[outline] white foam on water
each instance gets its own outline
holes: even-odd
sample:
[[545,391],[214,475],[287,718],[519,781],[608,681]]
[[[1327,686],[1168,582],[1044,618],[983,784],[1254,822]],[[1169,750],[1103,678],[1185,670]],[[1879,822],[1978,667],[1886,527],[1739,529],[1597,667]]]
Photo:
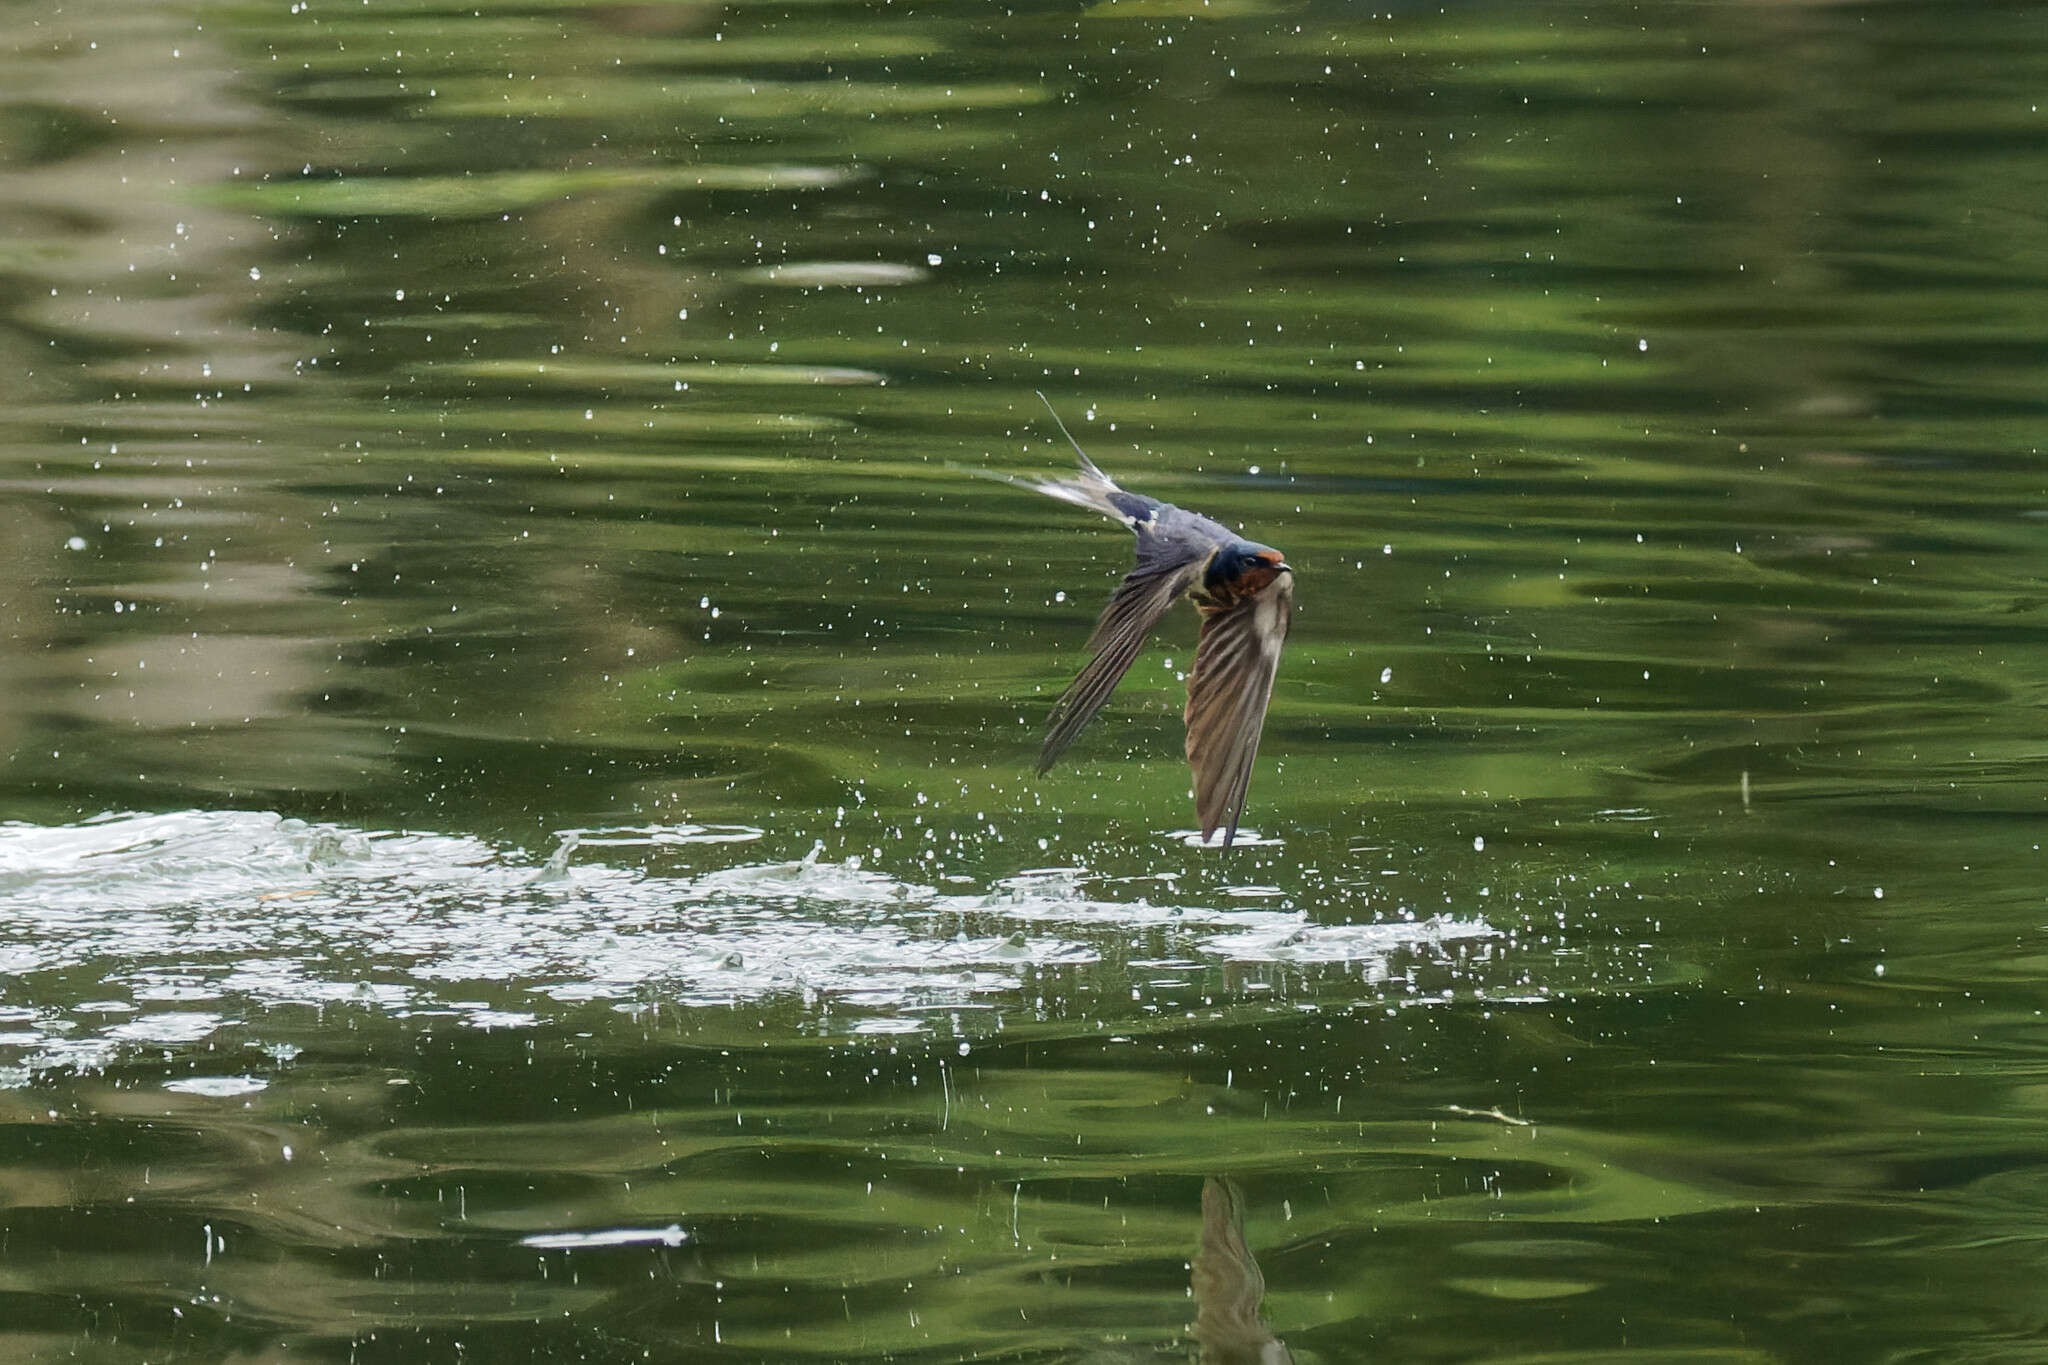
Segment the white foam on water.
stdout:
[[677,1223],[663,1228],[653,1229],[618,1228],[584,1232],[569,1232],[529,1235],[519,1239],[519,1245],[541,1249],[577,1250],[639,1245],[682,1246],[688,1239],[688,1233]]
[[269,1081],[256,1077],[244,1075],[182,1078],[164,1081],[161,1087],[168,1091],[217,1098],[230,1098],[259,1092],[269,1087]]
[[1454,945],[1495,935],[1483,920],[1450,918],[1368,925],[1323,925],[1249,885],[1223,893],[1254,904],[1223,908],[1173,902],[1173,877],[1137,877],[1132,900],[1100,899],[1110,885],[1077,867],[1031,869],[976,889],[949,878],[944,890],[822,855],[670,873],[696,844],[736,848],[764,837],[748,827],[680,825],[570,831],[547,860],[471,837],[314,824],[262,812],[113,815],[65,826],[0,824],[0,1085],[25,1083],[38,1068],[104,1066],[128,1049],[198,1045],[275,1007],[348,1008],[495,1030],[531,1028],[593,1002],[623,1009],[725,1007],[793,998],[841,1034],[926,1031],[946,1009],[971,1007],[975,1028],[1000,1029],[1005,1008],[1041,1009],[1042,972],[1090,969],[1112,960],[1140,967],[1123,992],[1132,998],[1191,985],[1223,963],[1347,964],[1361,982],[1384,979],[1395,954],[1443,959]]

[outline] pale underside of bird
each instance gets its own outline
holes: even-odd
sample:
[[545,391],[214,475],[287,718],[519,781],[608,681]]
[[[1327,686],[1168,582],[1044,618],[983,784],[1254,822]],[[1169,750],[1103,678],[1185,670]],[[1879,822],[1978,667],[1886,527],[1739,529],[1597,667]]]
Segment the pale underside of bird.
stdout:
[[1062,478],[993,477],[1102,513],[1134,532],[1137,562],[1114,593],[1088,644],[1092,658],[1054,705],[1037,768],[1043,774],[1068,748],[1113,692],[1153,629],[1183,596],[1194,603],[1203,621],[1196,657],[1187,679],[1186,752],[1192,773],[1197,816],[1205,842],[1222,828],[1226,848],[1237,832],[1291,614],[1294,574],[1278,550],[1245,540],[1218,522],[1161,501],[1122,490],[1097,467],[1060,424],[1079,459],[1079,474]]

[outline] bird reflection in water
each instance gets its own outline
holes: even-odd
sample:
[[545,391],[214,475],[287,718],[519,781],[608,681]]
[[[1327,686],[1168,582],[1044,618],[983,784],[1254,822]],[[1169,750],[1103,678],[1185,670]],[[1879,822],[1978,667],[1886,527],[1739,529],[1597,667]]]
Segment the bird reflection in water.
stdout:
[[1206,1179],[1201,1196],[1202,1224],[1200,1245],[1192,1268],[1192,1289],[1197,1311],[1193,1331],[1202,1365],[1292,1365],[1293,1358],[1285,1343],[1276,1337],[1258,1313],[1266,1284],[1244,1238],[1244,1198],[1241,1190],[1225,1177]]

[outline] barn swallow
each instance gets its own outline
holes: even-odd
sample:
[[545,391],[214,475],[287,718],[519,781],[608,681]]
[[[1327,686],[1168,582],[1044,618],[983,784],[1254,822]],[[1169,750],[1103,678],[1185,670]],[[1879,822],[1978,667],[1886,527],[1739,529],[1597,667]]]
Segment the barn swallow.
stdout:
[[1136,533],[1136,563],[1114,593],[1088,644],[1093,657],[1053,706],[1037,767],[1043,775],[1097,713],[1129,668],[1148,635],[1183,595],[1195,604],[1203,623],[1188,686],[1186,752],[1193,776],[1197,816],[1206,842],[1221,827],[1227,848],[1236,835],[1291,613],[1293,573],[1280,551],[1242,538],[1218,522],[1161,501],[1122,490],[1093,463],[1053,411],[1053,418],[1079,458],[1079,474],[1071,478],[1002,478],[1008,482],[1102,513]]

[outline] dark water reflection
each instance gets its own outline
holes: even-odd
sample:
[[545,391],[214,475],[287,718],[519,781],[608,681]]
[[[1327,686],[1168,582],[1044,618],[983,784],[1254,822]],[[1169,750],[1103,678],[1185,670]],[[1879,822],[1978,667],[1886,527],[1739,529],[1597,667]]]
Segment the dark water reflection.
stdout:
[[[2043,902],[2044,364],[2047,32],[2026,6],[1451,7],[1441,12],[1131,0],[1057,12],[887,6],[134,6],[87,2],[0,17],[0,736],[0,1356],[31,1360],[1185,1359],[1206,1180],[1234,1180],[1271,1330],[1302,1360],[2048,1360],[2048,903]],[[1048,390],[1112,474],[1285,546],[1301,595],[1239,851],[1191,847],[1177,696],[1194,629],[1174,622],[1061,773],[1029,777],[1038,728],[1128,550],[1115,529],[961,472],[1063,464],[1032,391]]]

